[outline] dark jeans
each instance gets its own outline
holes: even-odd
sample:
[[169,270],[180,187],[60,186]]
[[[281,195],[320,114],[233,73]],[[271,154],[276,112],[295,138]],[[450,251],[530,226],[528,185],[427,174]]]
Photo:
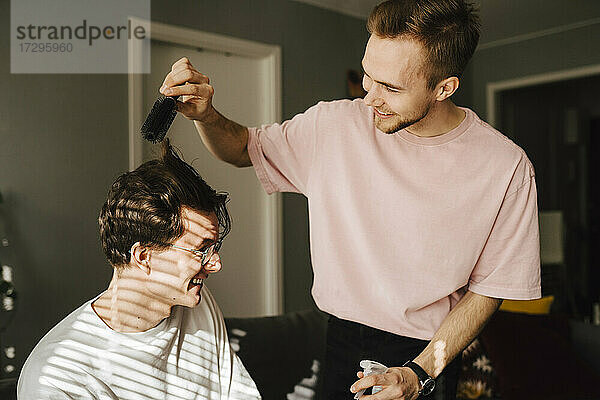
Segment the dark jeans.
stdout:
[[[400,367],[407,361],[416,357],[427,345],[428,341],[401,336],[353,322],[329,316],[323,385],[323,391],[327,400],[335,400],[352,399],[354,395],[349,390],[350,386],[358,379],[356,373],[362,370],[359,364],[361,360],[365,359],[379,362],[389,367]],[[456,398],[456,387],[460,370],[460,357],[452,361],[436,380],[436,388],[433,393],[425,398],[429,400],[448,400]],[[371,394],[369,390],[364,394]]]

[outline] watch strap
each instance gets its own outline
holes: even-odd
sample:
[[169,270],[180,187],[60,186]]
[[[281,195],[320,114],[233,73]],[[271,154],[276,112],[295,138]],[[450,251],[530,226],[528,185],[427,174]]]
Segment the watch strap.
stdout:
[[435,382],[435,380],[430,376],[428,374],[424,369],[413,361],[410,360],[404,363],[403,367],[407,367],[414,371],[417,376],[419,380],[421,385],[421,389],[419,392],[420,395],[425,395],[430,394],[433,388],[426,388],[426,383],[431,382]]

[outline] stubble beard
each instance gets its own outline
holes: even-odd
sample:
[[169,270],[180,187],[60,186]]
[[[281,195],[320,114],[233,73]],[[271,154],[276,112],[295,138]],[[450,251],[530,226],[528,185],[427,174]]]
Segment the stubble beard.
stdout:
[[393,134],[401,130],[409,127],[414,124],[419,122],[426,117],[429,112],[431,108],[431,104],[427,104],[421,112],[411,116],[403,117],[397,114],[387,119],[381,119],[376,113],[374,116],[374,121],[377,128],[386,134]]

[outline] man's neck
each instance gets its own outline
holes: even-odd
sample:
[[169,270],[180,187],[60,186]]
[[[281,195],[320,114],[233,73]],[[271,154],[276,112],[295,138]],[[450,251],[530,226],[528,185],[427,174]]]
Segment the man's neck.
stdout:
[[171,311],[171,305],[163,303],[153,296],[149,296],[147,291],[140,282],[143,282],[142,277],[134,276],[135,272],[128,271],[119,276],[115,273],[108,289],[91,304],[94,310],[107,326],[116,331],[124,333],[144,332],[158,325],[161,321],[169,316]]
[[431,108],[426,116],[420,121],[408,127],[406,130],[413,135],[421,137],[432,137],[444,134],[458,127],[464,119],[466,115],[464,111],[447,99],[441,102],[436,102]]

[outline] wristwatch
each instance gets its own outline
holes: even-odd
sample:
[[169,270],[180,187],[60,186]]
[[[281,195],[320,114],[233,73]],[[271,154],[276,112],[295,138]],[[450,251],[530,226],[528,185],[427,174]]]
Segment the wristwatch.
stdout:
[[417,364],[410,360],[404,363],[403,367],[407,367],[415,372],[419,380],[421,385],[421,389],[419,391],[419,395],[426,396],[432,393],[435,387],[435,379],[428,375],[426,371],[421,367]]

